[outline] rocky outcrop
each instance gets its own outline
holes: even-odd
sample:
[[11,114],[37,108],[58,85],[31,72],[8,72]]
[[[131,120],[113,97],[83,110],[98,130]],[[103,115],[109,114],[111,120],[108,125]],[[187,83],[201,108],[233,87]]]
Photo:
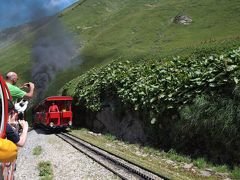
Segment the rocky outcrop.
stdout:
[[174,22],[178,24],[187,25],[191,24],[192,22],[192,20],[189,16],[185,15],[178,15],[174,18]]
[[138,114],[130,111],[125,111],[123,116],[118,116],[118,114],[113,111],[112,111],[111,107],[104,107],[98,114],[97,112],[96,118],[93,124],[93,128],[97,131],[103,132],[107,132],[113,134],[122,139],[126,140],[130,142],[138,142],[142,143],[146,142],[146,136],[144,132],[143,124],[141,122],[138,117]]
[[80,126],[85,127],[97,133],[99,132],[105,134],[103,133],[108,133],[114,135],[120,139],[130,142],[135,143],[139,143],[143,144],[147,143],[147,138],[148,136],[146,130],[146,125],[143,119],[146,119],[141,116],[139,112],[132,110],[131,108],[123,107],[123,105],[118,98],[106,96],[104,100],[101,110],[98,112],[91,112],[84,110],[80,107],[73,107],[74,115],[74,126]]

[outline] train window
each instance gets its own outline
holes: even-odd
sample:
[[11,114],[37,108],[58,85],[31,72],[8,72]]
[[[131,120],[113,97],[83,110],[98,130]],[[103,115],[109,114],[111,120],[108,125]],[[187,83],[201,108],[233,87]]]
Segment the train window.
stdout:
[[64,101],[64,108],[63,106],[64,111],[69,111],[69,103],[71,102],[67,101]]

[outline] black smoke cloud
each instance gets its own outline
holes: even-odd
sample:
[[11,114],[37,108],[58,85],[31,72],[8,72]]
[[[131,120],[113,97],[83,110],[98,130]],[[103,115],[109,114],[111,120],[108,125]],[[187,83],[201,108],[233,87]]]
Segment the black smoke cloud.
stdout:
[[37,98],[40,99],[43,95],[48,86],[54,78],[57,73],[65,69],[70,67],[72,63],[71,59],[75,56],[77,47],[74,42],[73,37],[60,22],[57,17],[51,16],[60,10],[67,6],[76,1],[76,0],[18,0],[2,0],[0,8],[0,29],[21,24],[27,22],[35,22],[28,25],[34,27],[38,27],[34,32],[35,38],[34,42],[32,46],[32,78],[36,86]]
[[32,79],[36,86],[37,100],[39,100],[43,97],[44,93],[48,86],[55,77],[55,75],[59,72],[72,66],[72,61],[71,61],[76,54],[77,47],[73,39],[71,33],[67,32],[63,25],[58,21],[54,19],[42,30],[38,34],[35,42],[32,49],[32,59],[33,63],[32,70]]

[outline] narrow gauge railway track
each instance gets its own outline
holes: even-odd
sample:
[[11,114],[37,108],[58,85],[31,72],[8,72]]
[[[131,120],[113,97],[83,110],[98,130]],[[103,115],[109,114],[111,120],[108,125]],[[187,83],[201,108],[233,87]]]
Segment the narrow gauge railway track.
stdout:
[[168,178],[165,177],[154,173],[149,171],[142,167],[140,167],[125,160],[117,156],[107,152],[87,142],[80,139],[79,138],[67,133],[61,133],[56,135],[73,146],[75,148],[85,154],[89,157],[103,166],[118,176],[122,179],[132,180],[135,179],[160,180],[161,179],[167,180]]

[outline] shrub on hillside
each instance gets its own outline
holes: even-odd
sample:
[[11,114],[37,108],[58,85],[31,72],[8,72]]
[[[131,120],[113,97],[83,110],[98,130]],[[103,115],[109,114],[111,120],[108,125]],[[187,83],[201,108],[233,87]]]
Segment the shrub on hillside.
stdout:
[[184,151],[193,155],[194,156],[202,155],[203,154],[207,156],[207,158],[212,160],[216,162],[226,162],[232,164],[239,163],[240,149],[240,134],[239,130],[240,124],[240,102],[234,98],[226,97],[211,97],[207,95],[202,95],[195,98],[193,105],[188,105],[183,108],[180,113],[181,118],[175,125],[172,132],[172,145],[180,151]]
[[162,61],[152,60],[145,62],[135,63],[127,61],[121,62],[113,62],[106,66],[99,69],[94,69],[73,81],[77,83],[75,90],[68,91],[69,83],[63,89],[63,93],[72,92],[72,94],[67,94],[74,97],[76,105],[80,105],[91,111],[96,112],[101,110],[101,105],[104,101],[104,94],[109,94],[120,99],[121,103],[145,115],[144,121],[148,121],[148,125],[144,122],[146,130],[158,144],[167,149],[174,147],[179,150],[190,153],[194,155],[205,154],[209,158],[217,162],[228,162],[239,163],[240,137],[238,130],[240,126],[239,120],[240,116],[240,112],[239,99],[240,91],[238,87],[240,76],[240,48],[230,51],[225,54],[213,55],[205,57],[193,56],[186,58],[178,57]]
[[[121,99],[123,103],[131,105],[136,110],[145,110],[149,111],[153,119],[157,117],[160,112],[175,108],[181,108],[182,105],[190,103],[197,95],[208,92],[213,95],[217,95],[225,93],[229,87],[232,88],[239,82],[240,68],[240,48],[223,55],[217,55],[206,57],[202,57],[198,59],[174,58],[164,62],[160,62],[155,60],[136,64],[131,63],[127,61],[123,62],[114,62],[98,70],[94,69],[85,74],[78,79],[76,88],[71,95],[74,96],[78,103],[93,111],[99,111],[101,106],[101,94],[107,91],[117,95]],[[68,84],[63,88],[63,92],[66,92],[68,88]]]

